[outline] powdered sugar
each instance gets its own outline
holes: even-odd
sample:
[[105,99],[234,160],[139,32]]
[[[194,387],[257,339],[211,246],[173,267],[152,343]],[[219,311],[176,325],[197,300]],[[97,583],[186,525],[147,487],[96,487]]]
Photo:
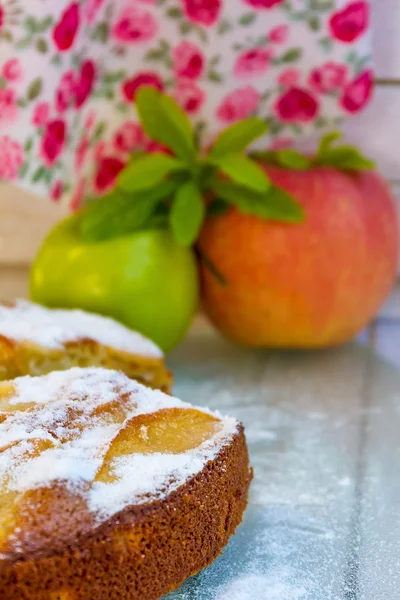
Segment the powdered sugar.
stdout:
[[306,590],[303,588],[289,585],[285,582],[285,577],[283,573],[279,573],[279,576],[273,576],[267,577],[259,574],[245,575],[224,586],[220,591],[215,600],[252,600],[256,599],[269,600],[300,600],[305,597]]
[[152,499],[162,498],[165,494],[165,488],[169,486],[169,480],[173,481],[172,490],[185,483],[189,477],[200,471],[204,465],[204,456],[191,452],[179,455],[158,453],[150,455],[141,455],[137,454],[127,457],[119,457],[114,463],[114,472],[117,476],[117,482],[111,485],[101,482],[94,483],[89,496],[89,505],[93,511],[105,515],[112,510],[117,512],[130,503],[133,489],[136,497],[144,499],[148,491],[152,489]]
[[[0,425],[0,485],[7,491],[23,491],[44,486],[61,480],[84,494],[89,507],[100,521],[129,505],[164,497],[202,469],[230,439],[237,430],[237,420],[224,418],[222,429],[211,438],[192,450],[179,454],[134,454],[117,457],[111,465],[114,478],[113,482],[94,481],[112,441],[127,421],[139,415],[152,413],[165,408],[192,408],[189,404],[155,390],[151,390],[115,371],[94,368],[84,369],[74,368],[67,371],[55,372],[39,378],[24,377],[14,380],[15,394],[9,401],[10,411],[15,405],[16,411],[3,413],[6,417]],[[139,435],[146,433],[139,429]]]
[[137,499],[144,498],[150,492],[152,499],[161,499],[166,493],[176,489],[201,470],[208,461],[213,459],[221,448],[237,429],[237,423],[235,419],[225,418],[223,429],[214,435],[212,439],[205,442],[195,449],[181,454],[157,453],[149,455],[136,454],[117,458],[113,464],[113,472],[118,478],[112,486],[101,482],[94,482],[89,497],[89,505],[93,512],[106,516],[123,509],[130,501],[133,493]]
[[93,340],[110,347],[135,354],[153,357],[162,357],[162,352],[154,343],[140,334],[131,330],[112,319],[79,310],[71,310],[51,309],[19,299],[13,307],[0,305],[0,335],[19,341],[28,341],[46,348],[62,348],[65,343],[79,340],[84,338]]

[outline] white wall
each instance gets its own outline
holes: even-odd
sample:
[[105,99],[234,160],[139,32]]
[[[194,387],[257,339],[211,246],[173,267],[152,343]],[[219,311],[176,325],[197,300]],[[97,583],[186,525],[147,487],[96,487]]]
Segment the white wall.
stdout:
[[350,121],[346,127],[349,137],[362,147],[365,151],[378,161],[380,167],[387,178],[392,181],[400,184],[400,0],[372,0],[374,25],[373,32],[373,52],[378,83],[375,93],[375,97],[367,109],[359,116]]
[[[374,100],[365,112],[349,121],[345,129],[350,140],[360,146],[367,154],[376,159],[383,173],[393,184],[395,191],[398,192],[400,209],[400,0],[372,0],[374,25],[374,52],[378,82]],[[65,209],[38,199],[4,183],[0,183],[0,264],[21,264],[29,262],[45,232],[64,214]]]

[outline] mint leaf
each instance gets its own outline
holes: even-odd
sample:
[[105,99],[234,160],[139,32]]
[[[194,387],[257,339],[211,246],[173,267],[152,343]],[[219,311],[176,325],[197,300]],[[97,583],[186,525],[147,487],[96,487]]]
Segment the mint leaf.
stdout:
[[174,158],[162,153],[153,153],[138,157],[125,167],[118,177],[118,186],[124,190],[132,192],[137,190],[141,190],[151,188],[162,180],[169,174],[177,171],[181,171],[185,169],[185,165]]
[[267,150],[265,151],[256,151],[252,152],[249,156],[254,160],[256,160],[262,163],[265,163],[277,165],[276,151],[271,150]]
[[322,166],[330,166],[342,170],[357,171],[362,170],[366,170],[375,168],[375,163],[363,155],[359,149],[350,145],[342,145],[333,147],[332,144],[342,136],[341,132],[337,131],[333,131],[324,135],[320,141],[318,152],[314,160],[314,164]]
[[273,186],[264,194],[260,194],[240,186],[219,180],[213,183],[213,190],[216,195],[235,205],[240,211],[246,214],[252,214],[264,218],[269,218],[291,223],[298,223],[304,220],[304,212],[301,206],[286,192],[280,188]]
[[259,118],[253,117],[238,122],[228,127],[220,133],[210,152],[210,157],[216,157],[228,153],[244,151],[248,145],[266,133],[267,129],[267,126],[265,122]]
[[195,158],[195,149],[193,129],[187,116],[184,112],[172,98],[162,95],[159,91],[152,87],[146,86],[141,86],[136,95],[136,105],[141,122],[147,135],[152,139],[162,144],[172,150],[178,157],[187,162],[193,162]]
[[[174,99],[151,87],[141,86],[136,95],[136,106],[143,128],[149,137],[171,150],[174,156],[160,152],[132,154],[129,163],[117,177],[117,190],[92,204],[83,215],[80,226],[82,236],[89,240],[96,241],[151,227],[169,227],[177,241],[186,246],[195,242],[205,217],[220,214],[228,209],[231,203],[237,206],[242,212],[293,223],[301,221],[304,217],[302,208],[288,193],[272,185],[264,167],[251,157],[245,155],[244,151],[249,144],[267,131],[267,123],[257,118],[250,118],[232,125],[220,134],[207,156],[198,151],[194,133],[190,120]],[[260,160],[267,158],[269,162],[293,169],[307,169],[314,163],[293,149],[255,155]],[[203,194],[212,201],[207,205],[203,198]],[[356,158],[347,156],[347,165]]]
[[177,183],[167,180],[150,190],[133,195],[125,193],[117,189],[89,204],[82,214],[79,225],[80,231],[83,238],[90,242],[102,241],[140,230],[157,210],[157,206],[161,200],[171,197],[176,189]]
[[291,223],[300,223],[304,221],[305,215],[303,208],[290,194],[283,189],[277,186],[272,186],[268,192],[266,200],[268,207],[268,214],[265,215],[273,220],[284,221]]
[[197,238],[205,216],[205,204],[201,192],[194,182],[190,181],[181,186],[177,191],[174,198],[170,215],[170,223],[173,235],[178,243],[185,246],[190,246]]
[[304,170],[309,169],[312,165],[312,160],[307,157],[302,153],[292,149],[283,149],[275,152],[275,154],[277,163],[281,166],[294,170]]
[[194,137],[194,132],[191,121],[185,112],[172,97],[162,94],[160,102],[162,108],[168,115],[169,120],[180,133],[183,139],[185,139],[187,144],[190,149],[192,158],[195,152]]
[[213,217],[218,216],[225,213],[230,208],[230,204],[220,198],[216,198],[208,205],[207,210],[207,217]]
[[335,147],[327,150],[321,155],[317,156],[315,160],[316,164],[322,166],[329,166],[334,167],[340,170],[356,171],[373,169],[375,166],[375,162],[367,158],[355,147],[346,145]]
[[252,158],[261,162],[294,170],[305,170],[312,167],[314,161],[300,152],[289,148],[276,151],[268,150],[267,151],[253,152],[251,155]]
[[210,157],[210,162],[219,168],[224,174],[229,176],[234,181],[249,189],[261,192],[266,192],[270,184],[269,178],[263,168],[247,156],[237,153],[233,153],[215,157]]
[[[160,203],[156,207],[153,213],[150,217],[145,224],[146,229],[163,228],[167,228],[168,226],[169,215],[170,209],[167,203]],[[178,188],[176,187],[174,191]]]
[[318,155],[322,155],[331,147],[332,143],[336,141],[342,137],[342,133],[339,131],[333,131],[326,133],[321,139],[319,144]]
[[141,123],[147,135],[152,139],[157,140],[157,134],[161,132],[159,131],[160,119],[159,110],[160,98],[160,94],[158,90],[150,86],[141,86],[137,91],[134,101],[139,115]]
[[324,135],[320,140],[318,152],[314,157],[310,158],[293,149],[285,149],[278,151],[252,152],[251,156],[254,160],[283,167],[294,170],[306,170],[315,166],[330,166],[339,170],[348,171],[354,171],[372,169],[375,167],[375,163],[366,157],[355,147],[350,145],[332,146],[335,141],[341,137],[341,133],[337,131],[333,131]]
[[354,171],[371,170],[376,168],[376,163],[372,160],[367,158],[360,154],[360,155],[350,158],[345,161],[342,164],[341,168],[345,170]]

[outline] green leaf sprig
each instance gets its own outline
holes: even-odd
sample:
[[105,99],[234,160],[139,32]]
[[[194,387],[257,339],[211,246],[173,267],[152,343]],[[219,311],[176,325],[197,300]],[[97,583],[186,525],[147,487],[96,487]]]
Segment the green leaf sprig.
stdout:
[[[254,159],[243,154],[248,145],[266,133],[267,127],[263,120],[253,117],[236,123],[223,131],[206,154],[202,154],[196,146],[194,129],[188,117],[172,98],[151,87],[142,86],[136,96],[136,106],[143,129],[150,138],[169,149],[172,155],[159,152],[148,154],[135,155],[119,175],[115,189],[105,196],[89,204],[80,221],[80,231],[87,241],[99,241],[158,225],[169,226],[177,242],[188,247],[196,241],[206,214],[217,214],[233,204],[246,213],[293,223],[300,222],[304,217],[302,207],[282,189],[273,186],[265,171]],[[206,198],[212,198],[211,202],[206,202]]]
[[315,167],[324,166],[329,166],[341,171],[348,172],[374,169],[376,165],[373,161],[364,156],[359,149],[354,146],[348,145],[334,145],[342,136],[341,132],[337,131],[331,131],[324,135],[321,139],[316,153],[312,156],[307,156],[300,152],[291,148],[275,151],[259,152],[255,152],[251,154],[254,159],[285,168],[296,170],[307,170]]
[[195,132],[189,119],[174,99],[151,87],[142,86],[136,94],[136,107],[143,128],[148,137],[167,148],[171,152],[136,153],[119,175],[115,189],[105,196],[90,203],[80,218],[79,225],[82,236],[88,241],[101,241],[151,227],[169,227],[177,242],[185,246],[194,244],[207,214],[220,214],[232,204],[244,213],[291,223],[300,223],[304,218],[304,212],[299,203],[283,189],[273,185],[265,170],[259,163],[264,161],[293,169],[307,169],[313,166],[330,164],[348,170],[372,167],[373,163],[364,158],[356,149],[348,146],[334,147],[333,143],[339,135],[335,132],[324,137],[315,158],[309,158],[294,150],[287,149],[276,152],[245,154],[246,147],[268,131],[264,120],[254,117],[237,122],[221,132],[207,153],[202,153],[197,146]]

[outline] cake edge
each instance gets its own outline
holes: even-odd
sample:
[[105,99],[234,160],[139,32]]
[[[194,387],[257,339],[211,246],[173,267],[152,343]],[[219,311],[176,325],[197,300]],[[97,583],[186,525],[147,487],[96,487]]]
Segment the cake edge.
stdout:
[[123,597],[135,600],[154,600],[178,587],[186,579],[211,563],[219,555],[240,522],[247,503],[248,491],[252,476],[243,426],[239,425],[238,432],[232,436],[231,443],[223,445],[216,457],[205,465],[202,470],[177,489],[161,500],[125,508],[63,551],[36,554],[3,562],[0,566],[0,597],[4,600],[14,600],[19,597],[29,600],[52,600],[59,597],[68,600],[112,600]]

